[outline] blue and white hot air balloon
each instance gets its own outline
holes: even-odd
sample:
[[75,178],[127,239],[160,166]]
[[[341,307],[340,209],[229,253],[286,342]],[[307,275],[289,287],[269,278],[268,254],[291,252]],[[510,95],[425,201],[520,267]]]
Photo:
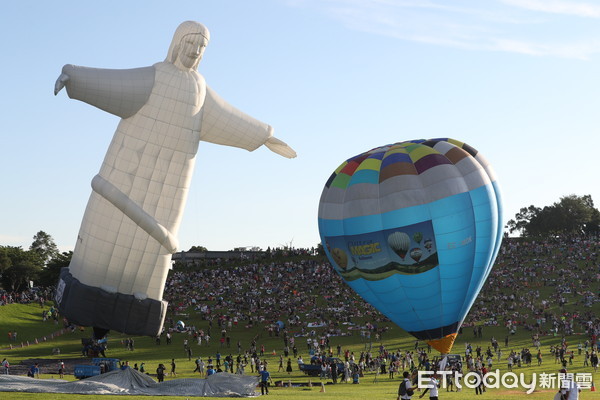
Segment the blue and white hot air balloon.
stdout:
[[343,279],[360,295],[394,322],[417,338],[426,341],[442,353],[449,353],[459,329],[491,270],[502,240],[502,209],[496,177],[487,161],[470,145],[451,139],[431,139],[406,141],[376,148],[349,159],[340,165],[327,181],[319,204],[319,227],[322,243],[331,262]]

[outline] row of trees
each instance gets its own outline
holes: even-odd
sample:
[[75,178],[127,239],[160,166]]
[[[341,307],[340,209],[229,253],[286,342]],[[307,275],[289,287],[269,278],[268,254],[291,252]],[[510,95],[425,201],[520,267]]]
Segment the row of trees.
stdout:
[[68,266],[73,252],[66,252],[60,253],[54,241],[51,236],[43,231],[39,231],[33,238],[33,241],[28,250],[24,250],[20,247],[6,246],[0,246],[0,281],[2,288],[8,291],[21,291],[28,287],[30,280],[39,286],[46,287],[56,284],[61,268]]
[[578,196],[574,195],[570,195],[561,198],[558,202],[553,203],[552,205],[541,208],[532,205],[521,208],[514,218],[508,221],[506,228],[511,234],[517,232],[523,236],[569,235],[581,236],[582,235],[600,235],[600,211],[594,205],[591,195]]

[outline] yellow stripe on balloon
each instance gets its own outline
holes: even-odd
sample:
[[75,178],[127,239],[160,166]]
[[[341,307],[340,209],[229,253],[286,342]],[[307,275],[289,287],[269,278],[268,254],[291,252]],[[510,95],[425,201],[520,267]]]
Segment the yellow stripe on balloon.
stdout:
[[379,171],[381,167],[381,160],[379,160],[374,158],[370,158],[363,161],[356,170],[355,172],[362,170],[370,170]]
[[412,161],[415,162],[428,155],[433,154],[440,154],[439,152],[428,146],[417,146],[419,147],[415,147],[412,151],[409,151],[409,154]]

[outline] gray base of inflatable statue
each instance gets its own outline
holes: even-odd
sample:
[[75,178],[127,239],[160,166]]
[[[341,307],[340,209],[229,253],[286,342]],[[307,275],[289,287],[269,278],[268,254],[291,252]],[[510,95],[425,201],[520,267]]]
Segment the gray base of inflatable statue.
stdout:
[[78,381],[71,382],[58,379],[35,379],[22,376],[0,375],[0,392],[60,393],[71,394],[131,395],[138,395],[161,396],[165,395],[180,396],[226,397],[247,397],[256,395],[255,390],[258,383],[258,376],[237,375],[226,373],[217,373],[205,379],[187,378],[170,380],[159,383],[149,376],[131,368],[126,368]]
[[147,298],[143,300],[138,299],[131,295],[119,293],[110,293],[97,287],[88,286],[80,282],[70,273],[69,268],[62,268],[55,298],[60,313],[72,323],[83,326],[89,326],[116,331],[131,335],[150,336],[155,336],[160,333],[166,313],[167,302]]

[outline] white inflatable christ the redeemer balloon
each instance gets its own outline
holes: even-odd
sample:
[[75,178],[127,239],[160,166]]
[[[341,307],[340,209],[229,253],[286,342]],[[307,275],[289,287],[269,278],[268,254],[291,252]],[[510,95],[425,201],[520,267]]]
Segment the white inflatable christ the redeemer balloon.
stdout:
[[207,86],[197,68],[209,39],[209,33],[205,26],[196,22],[189,21],[181,24],[175,32],[166,60],[149,67],[125,70],[99,69],[65,65],[55,87],[55,94],[65,86],[70,98],[83,101],[122,118],[117,128],[99,172],[92,180],[92,192],[83,219],[70,265],[62,270],[55,298],[61,313],[73,323],[94,327],[96,336],[102,336],[110,329],[133,335],[156,335],[161,332],[167,305],[162,296],[172,255],[177,249],[177,235],[189,188],[199,141],[203,141],[254,150],[262,145],[287,158],[296,157],[295,152],[283,142],[273,137],[273,128],[233,108]]

